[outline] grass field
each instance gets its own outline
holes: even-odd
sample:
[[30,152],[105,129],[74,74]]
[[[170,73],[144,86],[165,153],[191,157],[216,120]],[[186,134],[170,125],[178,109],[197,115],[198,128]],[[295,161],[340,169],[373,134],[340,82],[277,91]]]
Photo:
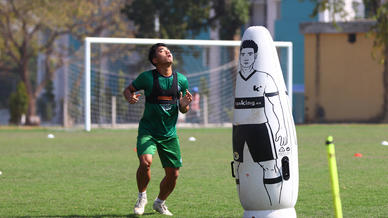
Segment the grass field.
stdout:
[[[0,217],[30,216],[47,217],[66,217],[79,216],[102,217],[135,217],[131,212],[137,196],[135,173],[138,163],[134,150],[137,130],[95,130],[91,132],[35,129],[30,130],[2,129],[0,131],[0,213]],[[303,125],[297,127],[299,146],[299,194],[296,210],[299,217],[334,217],[326,150],[324,143],[328,135],[334,136],[339,174],[340,190],[344,217],[388,217],[388,146],[380,145],[383,140],[388,141],[388,125]],[[231,176],[230,163],[232,159],[232,132],[230,128],[217,129],[179,129],[184,166],[181,171],[176,189],[166,202],[175,217],[241,217],[243,213],[238,197],[234,180]],[[164,173],[157,155],[155,155],[152,168],[152,178],[147,192],[150,203],[146,207],[145,217],[161,217],[152,211],[152,201],[157,195],[160,181]],[[54,140],[46,138],[49,133],[55,134]],[[194,142],[187,140],[191,135],[198,139]],[[354,153],[361,153],[364,157],[354,157]]]

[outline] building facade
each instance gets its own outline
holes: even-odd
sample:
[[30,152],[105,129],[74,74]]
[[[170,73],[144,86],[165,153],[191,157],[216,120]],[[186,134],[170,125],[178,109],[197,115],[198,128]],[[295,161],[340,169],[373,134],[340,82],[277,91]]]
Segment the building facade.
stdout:
[[289,0],[287,1],[281,1],[281,15],[277,21],[276,19],[275,40],[280,41],[291,41],[293,45],[293,113],[294,119],[296,123],[304,123],[304,96],[305,92],[304,77],[304,56],[305,58],[304,49],[304,38],[303,34],[299,30],[299,24],[302,22],[310,22],[317,21],[317,18],[311,18],[310,15],[313,10],[313,5],[310,1]]
[[337,28],[330,23],[305,23],[300,26],[301,31],[305,37],[305,120],[307,123],[328,122],[372,122],[376,121],[383,111],[384,88],[383,81],[383,65],[379,64],[377,60],[372,57],[373,41],[373,37],[367,37],[366,35],[375,21],[356,21],[352,22],[344,22],[337,23]]

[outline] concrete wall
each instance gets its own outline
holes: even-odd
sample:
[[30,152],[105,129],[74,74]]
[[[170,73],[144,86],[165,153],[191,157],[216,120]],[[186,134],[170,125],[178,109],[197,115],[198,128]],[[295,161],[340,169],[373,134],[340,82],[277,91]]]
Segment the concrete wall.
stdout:
[[251,0],[251,5],[250,20],[248,24],[245,29],[249,26],[264,26],[268,29],[274,39],[275,33],[275,21],[279,18],[280,14],[280,8],[281,0]]
[[373,44],[373,37],[366,37],[366,32],[373,23],[362,23],[356,22],[353,26],[348,23],[343,25],[339,23],[340,29],[333,29],[331,24],[313,23],[301,25],[301,30],[305,36],[305,121],[310,123],[313,122],[366,122],[371,121],[382,112],[383,98],[383,66],[373,59],[371,55]]

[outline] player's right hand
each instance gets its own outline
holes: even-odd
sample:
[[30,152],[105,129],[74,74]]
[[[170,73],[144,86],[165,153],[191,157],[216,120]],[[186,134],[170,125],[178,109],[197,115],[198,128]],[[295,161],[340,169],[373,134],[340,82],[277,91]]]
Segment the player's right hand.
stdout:
[[141,94],[136,94],[136,92],[131,92],[128,86],[124,91],[123,94],[126,99],[130,104],[134,104],[138,102],[139,100],[139,96],[141,96]]

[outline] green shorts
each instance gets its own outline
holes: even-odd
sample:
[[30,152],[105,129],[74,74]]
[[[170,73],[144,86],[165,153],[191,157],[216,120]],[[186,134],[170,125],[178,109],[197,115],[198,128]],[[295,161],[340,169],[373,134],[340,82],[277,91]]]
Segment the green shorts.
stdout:
[[163,168],[167,167],[178,168],[182,166],[182,159],[181,157],[179,141],[177,136],[171,137],[164,139],[158,139],[150,135],[139,135],[137,138],[137,153],[139,157],[144,154],[149,154],[153,155],[157,149]]

